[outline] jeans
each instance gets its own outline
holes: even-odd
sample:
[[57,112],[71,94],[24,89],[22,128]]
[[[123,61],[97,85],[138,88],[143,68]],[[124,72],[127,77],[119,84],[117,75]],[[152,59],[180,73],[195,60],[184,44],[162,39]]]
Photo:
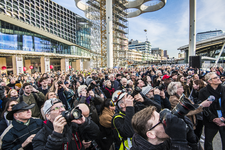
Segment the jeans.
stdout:
[[204,149],[207,150],[213,150],[213,146],[212,142],[214,137],[217,133],[219,131],[222,143],[222,150],[225,150],[225,127],[221,127],[213,128],[206,125],[205,126],[205,138]]

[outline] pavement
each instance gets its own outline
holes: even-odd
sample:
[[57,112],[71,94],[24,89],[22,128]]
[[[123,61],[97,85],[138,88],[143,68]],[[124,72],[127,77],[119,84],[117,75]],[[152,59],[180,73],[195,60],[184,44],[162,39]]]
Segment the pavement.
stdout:
[[[213,143],[213,150],[222,150],[222,145],[220,136],[219,131],[214,138]],[[201,143],[201,144],[204,149],[204,143]]]

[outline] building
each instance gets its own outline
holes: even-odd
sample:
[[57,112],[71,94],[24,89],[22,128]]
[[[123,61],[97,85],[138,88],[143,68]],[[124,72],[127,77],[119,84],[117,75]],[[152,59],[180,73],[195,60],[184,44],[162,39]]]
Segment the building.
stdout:
[[154,55],[159,55],[160,57],[164,57],[164,51],[162,49],[158,48],[152,48],[151,50],[151,54]]
[[164,50],[164,57],[169,58],[168,53],[167,55],[167,50]]
[[185,58],[185,53],[183,52],[179,52],[178,54],[178,58]]
[[22,73],[26,70],[29,73],[33,71],[30,66],[36,67],[36,71],[41,71],[42,73],[50,71],[50,64],[55,68],[52,70],[61,70],[68,71],[71,66],[74,69],[81,69],[90,68],[91,58],[99,54],[96,49],[92,49],[91,42],[91,32],[93,24],[84,18],[50,0],[0,0],[0,56],[0,67],[4,66],[8,69],[2,71],[7,73],[12,72],[18,74]]
[[129,50],[135,49],[141,51],[141,52],[150,54],[151,52],[151,45],[149,41],[141,42],[137,40],[134,41],[132,38],[129,42],[128,49],[129,47]]
[[197,42],[208,39],[213,37],[218,36],[224,33],[224,31],[220,30],[213,30],[215,31],[211,31],[201,32],[197,33],[196,38],[196,42]]

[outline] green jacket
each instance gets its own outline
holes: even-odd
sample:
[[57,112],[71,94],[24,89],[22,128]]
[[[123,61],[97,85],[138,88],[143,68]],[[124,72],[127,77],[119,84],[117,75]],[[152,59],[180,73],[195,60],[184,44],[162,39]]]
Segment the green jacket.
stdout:
[[[23,101],[29,105],[31,104],[35,104],[35,106],[31,109],[32,113],[32,117],[36,117],[39,118],[41,117],[41,113],[37,103],[35,99],[35,98],[32,93],[28,96],[27,97],[24,93],[22,96],[23,96]],[[33,93],[36,95],[37,99],[39,102],[43,102],[43,105],[45,101],[45,97],[43,93],[41,92],[37,92],[39,93]],[[17,101],[20,102],[20,98],[18,98]]]

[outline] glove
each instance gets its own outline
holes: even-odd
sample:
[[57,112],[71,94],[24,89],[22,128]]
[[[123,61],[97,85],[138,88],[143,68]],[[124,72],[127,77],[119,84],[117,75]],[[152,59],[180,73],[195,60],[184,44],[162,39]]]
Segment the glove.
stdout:
[[184,116],[184,120],[188,127],[187,136],[187,141],[190,143],[197,143],[198,141],[198,139],[195,133],[194,132],[193,125],[190,119],[186,116]]
[[166,134],[171,138],[171,142],[176,143],[174,142],[178,143],[183,142],[187,143],[186,136],[187,135],[186,128],[187,130],[185,122],[181,119],[174,115],[170,113],[169,113],[165,116],[165,120],[163,120],[163,124]]

